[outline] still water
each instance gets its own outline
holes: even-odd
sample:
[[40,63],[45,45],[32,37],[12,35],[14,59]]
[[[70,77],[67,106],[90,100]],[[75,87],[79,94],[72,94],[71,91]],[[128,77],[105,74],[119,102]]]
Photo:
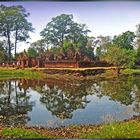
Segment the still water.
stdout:
[[64,126],[72,124],[96,124],[105,123],[122,120],[128,119],[134,116],[140,115],[140,78],[132,76],[127,77],[123,77],[115,79],[110,80],[90,81],[75,81],[69,82],[46,80],[32,80],[24,79],[6,80],[0,81],[0,123],[7,125],[23,125],[34,126],[55,127]]

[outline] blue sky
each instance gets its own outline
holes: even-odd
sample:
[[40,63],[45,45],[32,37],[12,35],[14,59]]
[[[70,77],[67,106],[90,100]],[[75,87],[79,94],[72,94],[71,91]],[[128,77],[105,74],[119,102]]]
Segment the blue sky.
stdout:
[[[39,2],[40,1],[35,2],[32,1],[28,2],[0,2],[0,4],[3,4],[8,6],[15,5],[21,5],[26,8],[27,11],[31,14],[29,18],[28,18],[30,22],[32,22],[34,28],[36,29],[34,34],[31,34],[31,38],[30,42],[36,41],[40,38],[39,34],[48,22],[51,21],[51,18],[61,14],[63,13],[68,14],[73,14],[75,22],[86,24],[91,31],[90,35],[95,36],[95,37],[99,35],[105,35],[103,36],[109,35],[111,36],[119,34],[128,30],[133,31],[137,30],[136,29],[136,25],[140,23],[140,2],[136,1],[122,1],[124,2],[118,1],[102,1],[96,2],[98,1],[92,2],[49,2],[45,1]],[[29,47],[25,44],[25,48]]]

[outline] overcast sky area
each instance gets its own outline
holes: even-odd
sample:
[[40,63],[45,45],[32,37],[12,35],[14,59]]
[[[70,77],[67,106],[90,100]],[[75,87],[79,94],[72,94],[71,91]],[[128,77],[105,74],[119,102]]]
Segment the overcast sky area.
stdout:
[[[34,28],[35,28],[35,33],[30,35],[32,36],[31,37],[30,42],[33,42],[41,38],[39,34],[43,29],[46,25],[47,23],[51,21],[52,17],[55,17],[63,13],[66,14],[73,14],[75,22],[86,24],[87,26],[91,31],[90,35],[95,37],[99,35],[108,36],[106,35],[112,36],[117,35],[121,33],[129,30],[131,31],[135,31],[136,29],[136,25],[140,23],[140,2],[136,1],[132,2],[133,1],[123,1],[125,2],[117,1],[110,1],[88,2],[44,2],[35,2],[32,1],[28,2],[0,2],[0,4],[2,4],[8,6],[17,5],[21,5],[31,14],[29,18],[28,18],[31,23],[32,23]],[[24,47],[26,48],[30,45],[26,45],[17,50],[20,51],[24,49]]]

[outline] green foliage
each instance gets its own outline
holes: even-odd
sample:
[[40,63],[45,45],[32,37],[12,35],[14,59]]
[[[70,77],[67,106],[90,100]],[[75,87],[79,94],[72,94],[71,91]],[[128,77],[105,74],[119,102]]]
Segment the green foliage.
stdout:
[[0,41],[0,62],[3,62],[1,61],[7,60],[7,57],[6,49],[5,45],[6,47],[6,42],[4,41]]
[[131,74],[129,75],[134,74],[140,74],[140,70],[138,69],[126,69],[122,71],[122,74]]
[[47,46],[46,45],[46,41],[42,39],[39,39],[41,40],[36,40],[38,41],[34,42],[30,45],[30,47],[35,49],[38,53],[42,53],[46,50],[46,46],[47,47],[47,49],[48,51],[48,46]]
[[127,49],[133,49],[133,43],[135,36],[134,32],[127,31],[117,36],[114,36],[113,43],[117,45],[119,47],[121,47]]
[[73,24],[72,18],[73,20],[73,16],[71,15],[61,14],[61,15],[54,18],[52,18],[52,21],[48,23],[41,33],[40,33],[42,37],[46,40],[51,44],[55,46],[63,46],[63,42],[66,38],[66,37],[69,32],[69,27],[70,29],[72,22]]
[[112,42],[110,41],[112,41],[110,36],[98,36],[96,42],[97,42],[96,45],[97,47],[96,52],[96,56],[100,58],[100,57],[103,53],[107,51],[108,47],[110,46]]
[[4,55],[5,56],[3,51],[0,51],[0,61],[1,63],[4,59]]
[[140,24],[136,25],[136,44],[137,48],[140,48]]
[[9,7],[2,5],[0,5],[0,36],[4,37],[8,42],[8,47],[7,47],[9,58],[10,60],[11,58],[11,51],[13,46],[12,46],[14,43],[15,52],[15,54],[16,56],[17,42],[26,41],[29,37],[28,31],[33,31],[32,24],[27,21],[27,17],[29,16],[29,13],[27,13],[24,7],[20,6],[9,6]]
[[35,48],[31,47],[29,47],[27,51],[29,57],[36,57],[38,54]]
[[64,46],[64,42],[65,40],[69,41],[73,43],[73,46],[79,46],[77,47],[85,46],[85,41],[87,44],[87,34],[89,31],[86,26],[85,24],[79,24],[74,22],[73,19],[73,15],[62,14],[56,17],[52,18],[51,22],[48,23],[41,33],[40,33],[43,38],[43,39],[47,41],[49,45],[57,47],[62,47]]
[[140,47],[138,47],[137,50],[137,62],[140,62]]
[[133,50],[127,50],[120,47],[117,47],[116,45],[112,45],[108,48],[107,52],[102,55],[102,59],[108,62],[109,63],[114,65],[118,67],[123,66],[131,68],[135,66],[136,60],[136,52]]
[[[85,24],[79,24],[74,22],[73,19],[73,15],[71,15],[61,14],[61,15],[54,18],[52,18],[51,22],[48,23],[41,33],[40,33],[43,38],[44,42],[46,41],[49,46],[53,46],[54,49],[51,49],[52,53],[53,51],[54,56],[56,56],[62,53],[68,53],[66,52],[71,50],[70,49],[74,50],[74,52],[81,52],[83,56],[84,55],[88,56],[92,58],[94,55],[93,49],[92,46],[92,38],[88,37],[86,33],[90,32],[87,28]],[[74,54],[73,55],[74,57]]]
[[125,64],[127,68],[135,68],[136,67],[137,55],[136,51],[134,50],[125,50],[126,54],[126,64]]
[[64,51],[65,51],[69,50],[67,49],[73,47],[73,45],[70,41],[66,40],[65,40],[63,45]]

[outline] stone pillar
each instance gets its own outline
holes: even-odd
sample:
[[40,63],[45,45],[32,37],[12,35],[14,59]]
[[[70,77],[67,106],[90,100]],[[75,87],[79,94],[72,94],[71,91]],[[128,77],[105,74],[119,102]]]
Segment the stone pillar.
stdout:
[[27,59],[26,62],[26,66],[29,67],[29,63]]
[[21,66],[24,67],[24,61],[22,59],[21,64]]
[[37,59],[37,66],[40,67],[40,59]]

